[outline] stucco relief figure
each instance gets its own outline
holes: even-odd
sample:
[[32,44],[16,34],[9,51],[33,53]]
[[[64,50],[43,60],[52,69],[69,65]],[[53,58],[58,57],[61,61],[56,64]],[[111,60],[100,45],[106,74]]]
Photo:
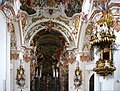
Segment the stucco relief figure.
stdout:
[[26,24],[26,18],[23,18],[21,22],[22,22],[22,29],[24,29]]
[[87,61],[87,63],[90,59],[91,58],[89,53],[85,53],[81,55],[80,58],[80,59],[82,62]]
[[74,24],[73,22],[74,29],[73,30],[73,34],[77,34],[78,32],[79,22],[80,18],[79,20],[80,17],[79,16],[75,16],[74,19]]
[[23,31],[27,23],[27,15],[23,13],[22,15],[21,13],[22,21],[21,19],[22,27]]
[[30,62],[31,58],[30,59],[30,55],[28,51],[26,51],[26,52],[23,56],[23,57],[26,62]]
[[62,3],[61,1],[58,7],[59,11],[60,11],[62,16],[66,16],[65,11],[65,7]]
[[54,23],[52,21],[48,21],[46,24],[45,28],[46,30],[44,31],[49,31],[50,32],[52,28],[53,26],[54,28]]

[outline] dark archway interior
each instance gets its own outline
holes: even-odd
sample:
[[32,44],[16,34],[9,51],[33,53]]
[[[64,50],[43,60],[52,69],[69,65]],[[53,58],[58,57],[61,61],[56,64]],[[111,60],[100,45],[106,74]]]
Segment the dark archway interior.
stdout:
[[90,79],[90,81],[89,84],[90,82],[89,87],[89,91],[94,91],[94,74],[93,74]]
[[65,42],[65,40],[61,33],[58,32],[53,30],[54,31],[47,31],[43,30],[41,31],[35,36],[33,40],[34,40],[34,41],[37,46],[37,50],[38,48],[37,52],[39,53],[39,50],[41,54],[44,55],[50,55],[50,56],[54,55],[54,54],[56,50],[57,49],[62,48],[64,46]]
[[[50,31],[42,30],[40,32],[36,34],[36,35],[33,39],[33,40],[31,44],[31,46],[36,46],[36,53],[35,51],[36,59],[36,63],[34,69],[35,69],[31,78],[31,91],[60,91],[60,78],[59,59],[60,55],[64,48],[66,40],[65,42],[65,40],[63,36],[60,32],[53,30]],[[68,90],[63,90],[66,91]]]

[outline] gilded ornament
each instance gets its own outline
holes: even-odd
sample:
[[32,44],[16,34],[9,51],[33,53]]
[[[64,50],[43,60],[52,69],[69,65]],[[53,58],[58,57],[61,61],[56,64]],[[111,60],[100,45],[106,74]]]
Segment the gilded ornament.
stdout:
[[[113,63],[112,56],[113,51],[110,49],[114,46],[113,45],[115,42],[116,37],[115,36],[114,31],[110,30],[106,28],[107,29],[105,29],[101,31],[100,30],[100,35],[97,34],[97,32],[93,35],[91,37],[90,41],[91,47],[95,47],[95,46],[99,49],[100,55],[100,59],[96,62],[96,66],[97,67],[93,68],[93,72],[94,71],[101,76],[105,76],[104,77],[108,75],[113,73],[116,69],[116,68]],[[103,23],[105,23],[109,22],[105,20],[105,18],[102,18],[106,21]],[[107,18],[110,19],[110,18],[111,17]],[[100,20],[99,23],[101,22]],[[109,28],[109,25],[108,26]]]
[[22,29],[24,29],[26,25],[26,18],[23,18],[21,22],[22,22]]
[[81,87],[82,81],[82,71],[78,68],[80,67],[76,67],[75,73],[75,77],[74,81],[75,89],[79,89],[80,85]]
[[109,28],[113,26],[113,19],[112,14],[111,16],[108,12],[108,14],[104,15],[100,18],[101,19],[97,21],[97,24],[100,25],[107,24]]
[[25,76],[24,71],[25,71],[22,65],[20,65],[20,66],[17,70],[16,81],[18,86],[20,87],[24,87],[25,83]]

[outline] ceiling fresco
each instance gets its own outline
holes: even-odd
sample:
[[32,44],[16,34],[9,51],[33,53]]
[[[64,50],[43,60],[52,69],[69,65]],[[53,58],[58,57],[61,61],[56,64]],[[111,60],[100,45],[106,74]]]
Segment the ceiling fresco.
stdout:
[[[79,13],[83,10],[82,9],[83,0],[20,0],[21,4],[20,9],[27,12],[29,15],[35,14],[37,10],[34,8],[37,6],[39,6],[41,10],[43,7],[49,7],[52,8],[50,7],[54,8],[52,7],[57,8],[58,8],[64,12],[65,13],[67,17],[72,17],[75,13]],[[51,12],[52,14],[53,10],[51,9],[49,9],[49,14]]]

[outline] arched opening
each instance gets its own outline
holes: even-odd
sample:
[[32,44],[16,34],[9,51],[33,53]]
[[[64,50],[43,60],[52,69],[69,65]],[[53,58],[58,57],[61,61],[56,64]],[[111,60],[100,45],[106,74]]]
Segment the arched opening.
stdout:
[[[60,57],[61,54],[64,50],[66,41],[62,34],[60,32],[53,30],[47,31],[44,29],[43,29],[36,34],[32,40],[30,45],[34,47],[34,54],[36,59],[35,60],[31,62],[31,75],[30,79],[31,83],[31,90],[29,91],[68,91],[68,66],[66,66],[66,72],[64,73],[61,68]],[[65,76],[63,78],[63,72]],[[60,90],[63,88],[64,86],[64,90]],[[63,81],[60,80],[62,79]],[[62,83],[62,87],[61,85]]]
[[89,84],[89,91],[94,91],[94,74],[90,77]]

